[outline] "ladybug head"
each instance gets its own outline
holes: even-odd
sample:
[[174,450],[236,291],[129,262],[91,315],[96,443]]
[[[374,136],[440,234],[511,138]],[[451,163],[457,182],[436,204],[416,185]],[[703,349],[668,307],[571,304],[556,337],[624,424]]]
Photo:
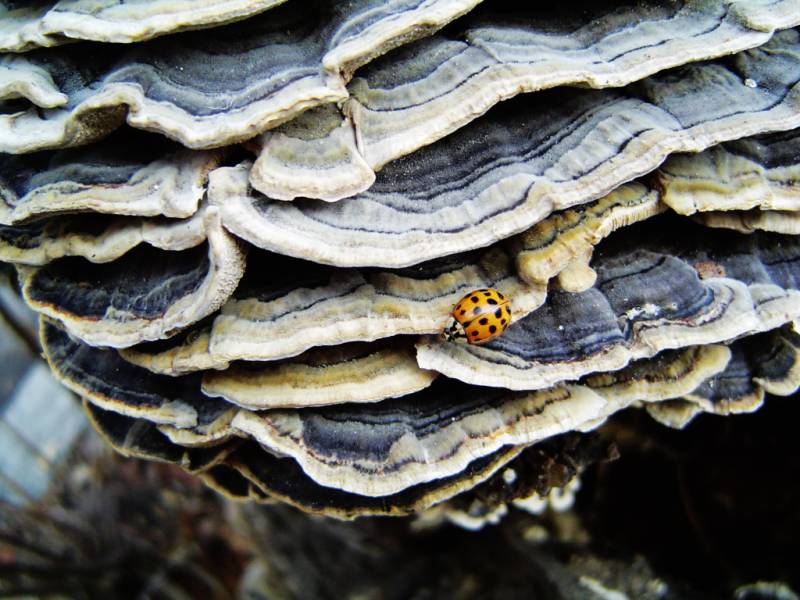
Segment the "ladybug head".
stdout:
[[450,317],[447,322],[440,336],[446,341],[467,342],[467,335],[461,323],[459,323],[455,318]]

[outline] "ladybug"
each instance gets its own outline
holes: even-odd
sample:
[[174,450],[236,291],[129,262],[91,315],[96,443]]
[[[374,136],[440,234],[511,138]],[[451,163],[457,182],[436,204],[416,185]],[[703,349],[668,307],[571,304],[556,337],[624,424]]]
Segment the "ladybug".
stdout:
[[456,304],[442,333],[442,337],[448,341],[464,341],[471,344],[482,343],[500,335],[508,326],[511,322],[511,312],[509,300],[500,292],[494,289],[485,288],[472,291],[466,295]]

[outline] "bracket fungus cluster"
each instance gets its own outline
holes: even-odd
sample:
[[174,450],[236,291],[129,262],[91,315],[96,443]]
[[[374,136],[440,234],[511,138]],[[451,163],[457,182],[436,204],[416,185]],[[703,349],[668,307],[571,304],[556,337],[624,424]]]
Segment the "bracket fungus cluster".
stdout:
[[[129,455],[176,463],[233,498],[285,503],[339,518],[419,513],[431,507],[468,526],[497,517],[508,504],[540,510],[545,497],[562,504],[582,467],[609,455],[591,444],[592,431],[624,407],[639,407],[667,426],[682,427],[698,413],[728,414],[757,410],[767,395],[791,395],[800,382],[800,135],[800,0],[619,2],[551,8],[490,0],[284,0],[99,2],[60,0],[35,4],[0,1],[0,260],[16,264],[23,299],[41,315],[41,341],[48,364],[59,379],[83,399],[88,418],[114,448]],[[509,298],[513,313],[508,330],[483,344],[452,343],[438,336],[458,299],[480,288],[494,288]]]

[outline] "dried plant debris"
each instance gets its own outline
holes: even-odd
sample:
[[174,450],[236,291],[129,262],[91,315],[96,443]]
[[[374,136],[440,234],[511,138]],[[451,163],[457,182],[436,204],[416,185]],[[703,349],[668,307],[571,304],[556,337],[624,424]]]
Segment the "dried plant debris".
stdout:
[[198,246],[206,240],[205,225],[205,208],[201,209],[191,217],[183,220],[173,220],[162,218],[151,219],[93,215],[79,215],[56,217],[24,225],[12,226],[0,225],[0,261],[29,265],[42,265],[62,257],[77,256],[95,263],[104,263],[118,259],[133,248],[143,243],[163,250],[178,251]]
[[389,162],[446,136],[482,114],[498,102],[519,94],[575,83],[595,88],[619,87],[680,64],[731,54],[767,43],[775,28],[788,28],[800,24],[800,4],[794,0],[771,3],[738,1],[715,3],[691,1],[675,3],[575,5],[571,6],[483,6],[443,33],[405,47],[370,65],[350,83],[349,109],[355,121],[365,160],[376,171]]
[[313,347],[374,340],[398,335],[435,334],[441,330],[454,304],[468,291],[485,287],[493,287],[514,298],[513,309],[515,319],[531,312],[544,302],[546,286],[525,284],[517,276],[511,258],[499,248],[442,258],[404,270],[338,269],[264,252],[250,251],[246,274],[239,286],[208,326],[195,329],[170,341],[133,348],[123,354],[128,359],[159,372],[176,373],[208,368],[224,368],[232,360],[270,361],[295,356]]
[[[385,166],[370,189],[336,204],[307,198],[289,202],[275,201],[250,190],[246,167],[218,169],[210,176],[208,198],[220,207],[226,227],[255,246],[336,266],[404,266],[490,244],[525,230],[555,211],[600,198],[626,181],[655,169],[671,152],[699,151],[722,141],[800,126],[800,31],[790,30],[777,33],[767,45],[723,61],[689,66],[648,78],[623,90],[555,89],[499,104],[487,114],[436,143]],[[746,84],[752,79],[762,82],[754,88]]]
[[579,475],[586,468],[594,464],[615,460],[619,455],[615,445],[604,440],[595,433],[583,434],[571,433],[557,436],[528,448],[484,482],[419,516],[419,522],[438,521],[443,518],[463,528],[475,530],[489,523],[494,524],[507,514],[509,507],[516,507],[535,514],[541,514],[549,507],[558,511],[567,510],[574,500],[574,494],[579,487]]
[[698,155],[681,154],[670,157],[658,171],[658,181],[663,190],[663,202],[679,214],[692,214],[697,212],[759,209],[771,211],[800,211],[800,130],[795,129],[790,131],[766,134],[721,144]]
[[276,408],[297,408],[347,403],[375,402],[416,392],[430,385],[438,374],[420,369],[416,362],[412,339],[387,343],[354,343],[312,349],[296,357],[282,361],[265,363],[234,363],[226,370],[204,373],[202,383],[202,393],[212,397],[220,397],[227,401],[251,410],[262,410]]
[[618,410],[638,400],[655,401],[674,397],[676,390],[692,391],[701,381],[725,368],[729,355],[724,347],[709,346],[672,353],[657,360],[636,363],[594,384],[559,386],[537,392],[522,393],[490,388],[478,388],[450,380],[439,379],[426,389],[402,398],[367,406],[349,406],[296,410],[274,410],[261,413],[239,412],[232,421],[232,427],[251,437],[277,454],[294,458],[308,476],[321,485],[367,496],[386,496],[418,484],[458,473],[476,458],[490,454],[507,445],[528,445],[571,430],[592,428]]
[[61,258],[41,267],[17,266],[25,299],[32,308],[63,323],[69,331],[90,344],[124,348],[144,341],[164,338],[216,311],[232,294],[244,272],[245,258],[241,245],[220,227],[218,213],[209,208],[204,221],[208,242],[184,251],[162,251],[146,245],[137,247],[111,263],[95,264],[78,257]]
[[126,456],[177,464],[191,472],[203,471],[221,462],[235,448],[232,444],[212,446],[205,448],[186,448],[171,443],[156,427],[153,423],[146,420],[135,419],[101,409],[90,401],[84,399],[84,409],[92,425],[115,450]]
[[286,0],[148,0],[142,2],[121,2],[114,0],[67,0],[26,3],[10,0],[4,0],[0,6],[0,52],[21,52],[35,48],[59,45],[73,39],[120,43],[131,43],[182,30],[210,27],[242,19],[281,4]]
[[222,156],[220,152],[189,152],[159,136],[137,132],[123,131],[103,141],[85,148],[17,156],[0,155],[0,224],[10,225],[59,213],[92,212],[139,216],[189,217],[197,211],[199,202],[203,196],[209,171],[219,165]]
[[0,151],[16,153],[78,145],[106,135],[125,121],[134,127],[156,131],[193,148],[216,147],[244,140],[320,104],[344,101],[347,97],[346,83],[355,68],[397,45],[433,32],[477,4],[481,0],[362,0],[356,3],[339,3],[332,0],[294,0],[253,18],[207,31],[183,33],[129,47],[98,48],[88,43],[6,57],[0,64],[6,88],[20,79],[28,85],[19,87],[20,92],[32,90],[29,101],[61,92],[67,99],[60,107],[38,110],[34,107],[0,117]]
[[511,325],[503,336],[481,346],[450,344],[427,338],[418,344],[418,361],[421,366],[470,383],[518,389],[539,389],[593,372],[616,370],[634,359],[650,356],[665,349],[698,344],[716,343],[778,327],[800,315],[800,242],[796,237],[761,233],[746,235],[720,230],[708,230],[676,217],[655,217],[603,242],[592,265],[598,275],[595,286],[579,294],[551,291],[543,307]]

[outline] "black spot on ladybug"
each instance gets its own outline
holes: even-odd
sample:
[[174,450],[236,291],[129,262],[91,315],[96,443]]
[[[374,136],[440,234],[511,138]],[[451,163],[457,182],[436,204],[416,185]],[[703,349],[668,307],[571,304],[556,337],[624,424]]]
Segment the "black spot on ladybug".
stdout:
[[478,335],[480,333],[477,331],[473,331],[472,330],[471,335],[474,337]]
[[488,297],[491,296],[491,292],[487,291],[486,292],[485,290],[484,295]]
[[495,311],[494,315],[496,318],[500,318],[502,315],[502,310],[503,309],[499,308]]
[[488,319],[484,317],[479,320],[479,323],[482,325],[487,325],[488,323]]
[[492,334],[496,333],[497,329],[498,328],[494,325],[491,325],[489,328],[490,333]]
[[462,315],[463,315],[467,312],[463,309],[461,310],[460,310],[459,314]]
[[506,319],[502,319],[501,322],[502,325],[506,325],[507,321]]
[[506,306],[506,311],[509,316],[511,315],[510,307]]
[[473,309],[473,314],[476,315],[480,314],[481,312],[481,308],[479,307],[477,307]]
[[489,298],[487,301],[489,304],[496,305],[498,304],[497,300],[493,299],[494,298]]
[[473,303],[478,303],[479,299],[477,296],[473,296],[472,295],[471,300]]
[[498,296],[501,300],[506,298],[504,296],[502,293],[498,292]]

